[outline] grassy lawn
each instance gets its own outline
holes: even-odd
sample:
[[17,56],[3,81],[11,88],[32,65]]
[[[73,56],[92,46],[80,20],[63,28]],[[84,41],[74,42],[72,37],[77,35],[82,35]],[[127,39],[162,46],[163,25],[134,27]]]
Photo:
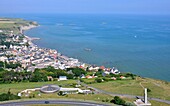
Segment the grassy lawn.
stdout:
[[82,80],[86,83],[90,83],[91,82],[92,83],[96,80],[93,78],[89,78],[91,79],[84,79]]
[[0,18],[0,30],[3,30],[4,33],[10,33],[10,31],[14,31],[14,34],[18,34],[19,32],[19,31],[18,27],[23,26],[28,26],[29,25],[29,21],[27,21],[20,19],[12,19],[4,18]]
[[116,93],[123,94],[140,95],[142,96],[143,94],[143,90],[142,86],[145,86],[143,87],[148,88],[152,91],[148,93],[149,98],[150,97],[159,98],[167,100],[170,100],[170,83],[168,82],[161,81],[159,80],[155,80],[147,78],[145,79],[139,78],[135,80],[121,80],[106,82],[101,83],[89,84],[89,85],[106,91]]
[[34,88],[38,88],[44,85],[51,84],[55,84],[65,86],[67,86],[73,83],[76,83],[76,80],[68,80],[66,81],[57,81],[43,82],[22,82],[18,83],[6,84],[0,84],[0,93],[8,92],[8,91],[10,87],[11,92],[15,94],[22,91],[22,90]]
[[[143,95],[143,89],[140,84],[140,82],[143,86],[148,88],[152,91],[148,93],[149,97],[159,98],[167,100],[170,100],[170,84],[166,82],[157,80],[149,79],[142,79],[138,78],[137,80],[125,80],[111,81],[102,83],[98,83],[90,84],[88,85],[107,91],[116,93],[125,94],[139,95]],[[8,84],[0,84],[0,93],[8,92],[9,88],[10,88],[12,93],[16,94],[21,91],[26,89],[40,87],[44,85],[51,84],[55,84],[60,85],[64,87],[72,87],[70,86],[72,83],[76,83],[76,80],[68,80],[66,81],[59,81],[41,82],[24,82]],[[88,100],[100,102],[103,100],[109,99],[109,102],[113,97],[103,94],[90,94],[86,95],[80,94],[71,94],[63,96],[58,96],[58,94],[57,93],[51,94],[44,94],[40,92],[38,91],[34,92],[33,92],[29,95],[31,96],[35,95],[35,98],[33,98],[25,97],[23,94],[22,99],[43,99],[47,98],[62,99],[70,99],[83,100]],[[160,104],[160,106],[167,106],[169,105],[153,101],[150,101],[151,103],[156,104]],[[39,92],[41,95],[42,96],[38,96]],[[125,98],[126,100],[128,99],[126,98]],[[134,100],[129,100],[132,101]]]
[[13,25],[15,24],[11,23],[0,22],[0,28],[13,28]]
[[[47,82],[25,82],[8,84],[0,84],[0,93],[8,92],[9,88],[12,93],[16,94],[21,91],[27,89],[35,88],[40,87],[44,85],[51,84],[55,84],[60,85],[64,87],[72,87],[68,85],[71,85],[69,84],[76,83],[76,80],[68,80],[66,81],[55,81],[51,82],[53,81]],[[96,95],[92,94],[87,95],[79,94],[72,94],[65,96],[58,96],[58,94],[57,93],[51,94],[45,94],[41,93],[41,96],[39,96],[37,95],[41,92],[37,91],[35,92],[33,92],[29,95],[33,96],[31,95],[35,94],[35,98],[37,99],[50,98],[62,98],[60,99],[64,98],[73,99],[88,100],[98,101],[102,101],[102,99],[103,99],[111,98],[109,99],[113,98],[109,96],[108,95],[100,94],[94,94]],[[24,95],[22,98],[28,98],[30,97],[26,97]]]
[[[32,98],[27,97],[24,95],[23,94],[22,99],[45,99],[49,98],[58,99],[70,99],[81,100],[85,101],[88,100],[93,101],[102,102],[102,100],[106,100],[107,99],[112,100],[110,99],[114,98],[108,95],[102,94],[90,94],[86,95],[82,94],[71,94],[63,96],[59,96],[57,93],[49,94],[45,94],[38,91],[34,92],[31,92],[30,96],[35,96],[34,98],[30,97]],[[60,85],[64,87],[72,87],[68,85],[71,85],[69,84],[76,83],[76,80],[68,80],[66,81],[62,81],[40,82],[23,82],[19,83],[5,84],[0,84],[0,93],[8,92],[9,88],[11,89],[10,91],[15,94],[16,94],[21,91],[26,89],[40,87],[44,85],[51,84],[55,84]],[[38,96],[38,95],[40,92],[41,96]]]
[[[70,94],[63,96],[59,96],[57,93],[49,94],[40,93],[41,92],[35,92],[30,94],[31,97],[33,94],[35,95],[35,98],[31,98],[22,96],[23,99],[31,99],[29,100],[34,99],[44,99],[48,98],[57,99],[70,99],[77,100],[88,101],[86,100],[90,101],[93,101],[102,102],[102,100],[104,100],[108,99],[110,101],[112,98],[113,100],[113,97],[105,94],[90,94],[86,95],[82,94]],[[39,93],[41,94],[41,96],[38,96]]]
[[14,23],[8,23],[2,22],[4,23],[0,22],[0,30],[3,30],[3,32],[8,33],[10,33],[10,31],[14,31],[14,33],[18,33],[19,31],[18,27],[17,29],[18,25],[17,27]]

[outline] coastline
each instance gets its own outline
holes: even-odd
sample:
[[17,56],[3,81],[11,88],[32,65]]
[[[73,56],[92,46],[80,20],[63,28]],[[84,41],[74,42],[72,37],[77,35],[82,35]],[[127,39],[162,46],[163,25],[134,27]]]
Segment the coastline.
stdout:
[[[27,40],[31,46],[28,46],[26,49],[24,46],[25,51],[29,51],[33,53],[33,51],[31,51],[31,48],[36,48],[34,49],[36,53],[37,52],[41,52],[41,50],[45,50],[42,52],[44,52],[48,54],[45,55],[50,56],[50,54],[49,54],[46,52],[50,52],[52,51],[54,52],[52,53],[57,52],[56,54],[60,54],[59,58],[60,57],[65,60],[67,61],[71,60],[78,61],[80,60],[69,57],[66,56],[61,54],[62,53],[58,53],[57,50],[48,48],[43,48],[36,45],[31,41],[34,40],[38,40],[38,38],[35,38],[29,37],[29,35],[24,34],[24,31],[34,28],[38,27],[39,26],[34,26],[30,25],[32,26],[28,26],[25,28],[23,28],[23,30],[21,34],[26,38],[23,39],[27,39]],[[142,81],[145,80],[146,80],[146,82],[152,83],[153,83],[154,86],[158,86],[159,88],[160,84],[161,83],[166,84],[166,81],[160,80],[161,81],[160,83],[158,80],[160,79],[154,79],[150,78],[152,81],[153,79],[153,82],[149,82],[147,79],[149,78],[141,77],[139,78],[143,79],[141,80],[142,82],[140,84],[144,82],[145,83],[145,81]],[[122,79],[119,80],[124,80],[125,78],[125,82],[127,80],[128,82],[128,77],[124,77],[124,76],[122,77],[123,74],[127,74],[127,72],[119,74],[121,75]],[[42,63],[44,67],[45,65],[43,64],[46,64],[45,61],[39,63],[35,66],[38,66],[40,63],[42,66]],[[53,63],[52,64],[57,62],[55,59],[48,62],[52,62],[49,64]],[[40,68],[38,67],[34,67],[32,63],[32,67],[30,66],[32,68],[35,70],[35,68],[37,68],[41,69],[41,66]],[[105,70],[106,68],[102,71],[104,72],[108,72],[109,71]],[[81,67],[82,65],[83,64],[87,64],[82,62],[80,65]],[[133,87],[135,85],[132,85],[132,89]],[[53,65],[49,65],[47,66],[51,66]],[[158,81],[157,83],[154,81]],[[90,63],[89,66],[91,66]],[[134,79],[136,80],[138,78]],[[99,84],[98,82],[97,86]],[[86,78],[88,79],[87,76]],[[44,59],[43,57],[42,59]],[[80,66],[79,68],[81,68]],[[33,70],[32,72],[34,72]],[[139,76],[135,76],[137,77]],[[116,80],[118,80],[117,78]],[[134,81],[133,79],[132,81]],[[120,95],[122,95],[121,93]],[[164,102],[166,102],[165,100]],[[59,60],[60,62],[60,59]],[[101,70],[101,67],[100,68]],[[28,70],[27,71],[28,73]],[[107,81],[106,82],[107,84]],[[168,85],[168,82],[167,83]],[[135,99],[135,96],[134,97]]]
[[[35,44],[31,41],[35,40],[38,40],[42,38],[33,37],[29,37],[31,36],[25,34],[24,31],[26,31],[40,26],[39,24],[38,26],[34,26],[26,27],[23,32],[24,36],[30,41],[30,43],[36,47],[39,47],[39,46]],[[169,82],[169,81],[161,79],[149,77],[141,76],[143,78],[148,78],[161,81]],[[58,53],[61,54],[63,59],[64,57],[67,61],[69,58],[73,58],[71,57],[70,57],[62,53]],[[57,49],[53,49],[44,47],[41,47],[42,48],[48,49],[55,50],[58,52],[58,50]],[[89,66],[94,64],[84,63],[83,61],[80,63],[84,64],[83,63]],[[79,59],[75,58],[72,59],[77,59],[79,62]],[[130,73],[128,72],[122,72],[125,73]],[[138,76],[140,75],[135,74]],[[96,66],[96,65],[95,64],[95,66]],[[109,66],[109,68],[110,68],[110,67]],[[133,73],[132,72],[132,74],[133,74]]]
[[41,25],[30,25],[28,26],[21,26],[22,32],[21,30],[22,33],[27,39],[32,40],[37,40],[41,38],[31,37],[27,36],[24,32],[24,31],[32,29],[40,26]]
[[31,41],[34,40],[39,40],[40,38],[29,37],[29,35],[27,35],[24,33],[27,29],[28,30],[41,26],[39,25],[31,25],[27,26],[23,26],[21,27],[22,31],[21,31],[24,36],[29,42],[30,45],[38,47],[36,46],[38,45],[36,45]]
[[27,40],[28,40],[30,45],[35,48],[44,49],[55,51],[57,52],[58,55],[59,53],[58,57],[63,59],[67,61],[74,60],[72,61],[76,61],[80,64],[82,64],[79,66],[83,65],[89,67],[87,66],[91,66],[91,65],[87,63],[81,62],[76,58],[74,58],[70,57],[58,52],[58,50],[49,48],[41,47],[40,47],[32,42],[34,40],[40,40],[40,38],[34,37],[30,37],[30,36],[25,34],[24,32],[27,30],[28,30],[41,26],[39,25],[29,25],[31,26],[22,27],[22,31],[23,29],[22,33]]

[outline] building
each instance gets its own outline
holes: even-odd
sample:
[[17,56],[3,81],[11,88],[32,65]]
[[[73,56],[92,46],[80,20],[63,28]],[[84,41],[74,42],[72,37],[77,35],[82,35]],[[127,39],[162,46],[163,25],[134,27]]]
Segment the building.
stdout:
[[74,94],[83,93],[83,91],[81,89],[77,88],[60,88],[60,91],[62,91],[64,95],[65,94]]
[[1,56],[0,59],[0,61],[4,62],[8,60],[8,58],[4,56]]
[[94,76],[87,75],[86,77],[87,79],[94,78],[96,77]]
[[67,80],[67,77],[65,76],[59,76],[58,82],[59,81]]
[[60,92],[61,90],[63,94],[76,94],[80,93],[89,94],[93,92],[90,90],[83,90],[79,88],[64,88],[60,87],[57,85],[45,85],[40,88],[28,89],[22,91],[18,93],[18,96],[22,96],[23,94],[28,95],[32,92],[39,91],[42,93],[47,93],[45,94]]
[[53,77],[51,76],[47,76],[48,81],[53,81]]

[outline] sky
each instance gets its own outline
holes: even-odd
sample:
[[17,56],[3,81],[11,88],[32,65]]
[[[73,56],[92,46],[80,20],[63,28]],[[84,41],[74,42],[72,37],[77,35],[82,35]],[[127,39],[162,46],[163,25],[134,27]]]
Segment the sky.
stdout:
[[0,0],[0,13],[72,13],[85,13],[100,14],[104,13],[108,14],[112,13],[123,14],[170,14],[170,0]]

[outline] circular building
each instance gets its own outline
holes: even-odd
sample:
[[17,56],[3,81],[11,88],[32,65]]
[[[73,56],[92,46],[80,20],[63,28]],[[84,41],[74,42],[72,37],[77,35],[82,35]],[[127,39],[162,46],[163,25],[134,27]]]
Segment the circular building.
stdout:
[[60,90],[60,87],[57,85],[44,85],[46,86],[42,86],[40,89],[41,92],[44,93],[54,93]]

